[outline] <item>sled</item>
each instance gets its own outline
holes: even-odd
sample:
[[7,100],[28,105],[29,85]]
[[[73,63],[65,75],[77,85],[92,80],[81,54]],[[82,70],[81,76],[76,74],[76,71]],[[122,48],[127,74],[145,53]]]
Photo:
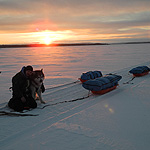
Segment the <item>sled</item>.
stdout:
[[150,68],[146,66],[140,66],[135,68],[134,68],[129,71],[129,73],[132,73],[134,77],[140,77],[148,74],[150,70]]
[[102,95],[111,91],[117,88],[118,85],[111,87],[107,89],[98,91],[90,91],[94,94],[98,94]]
[[119,75],[108,74],[110,75],[107,75],[103,77],[94,79],[95,80],[89,80],[83,83],[82,86],[86,89],[90,91],[94,94],[101,94],[101,95],[111,91],[115,89],[116,89],[117,85],[118,87],[118,81],[123,77]]
[[4,111],[0,111],[0,116],[5,116],[3,115],[10,116],[19,116],[17,117],[22,116],[38,116],[38,114],[25,114],[18,112],[12,112]]
[[144,76],[150,73],[149,72],[148,70],[147,72],[141,73],[133,74],[134,77],[139,77]]

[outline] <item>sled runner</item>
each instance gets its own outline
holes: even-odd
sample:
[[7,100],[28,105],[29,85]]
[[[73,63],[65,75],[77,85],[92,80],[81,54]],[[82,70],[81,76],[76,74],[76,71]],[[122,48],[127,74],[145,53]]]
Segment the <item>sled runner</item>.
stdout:
[[27,113],[33,109],[24,110],[23,112],[17,112],[12,109],[8,107],[9,106],[4,104],[4,106],[0,107],[0,116],[19,116],[17,117],[22,116],[38,116],[38,114],[37,114]]
[[82,73],[82,74],[80,78],[79,78],[82,83],[92,79],[98,78],[103,76],[102,75],[101,71],[88,71],[90,72]]
[[118,85],[115,85],[115,86],[108,88],[104,90],[96,91],[90,91],[94,94],[98,94],[102,95],[115,89],[116,89]]
[[143,76],[148,74],[150,70],[150,68],[146,66],[141,66],[134,68],[129,71],[129,73],[133,74],[133,76],[138,77]]
[[17,112],[10,112],[4,111],[0,111],[0,116],[5,116],[3,115],[10,116],[19,116],[17,117],[22,116],[38,116],[38,114],[25,114]]
[[83,83],[82,85],[85,89],[89,90],[94,94],[104,94],[113,90],[116,89],[117,85],[118,87],[118,82],[122,77],[119,75],[106,75],[106,76],[99,78],[97,78],[93,80],[89,80]]

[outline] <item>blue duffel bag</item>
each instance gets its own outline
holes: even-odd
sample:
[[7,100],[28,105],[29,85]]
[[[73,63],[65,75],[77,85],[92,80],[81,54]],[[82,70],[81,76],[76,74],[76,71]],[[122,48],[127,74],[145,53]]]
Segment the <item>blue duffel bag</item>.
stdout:
[[139,74],[144,73],[150,71],[150,68],[146,66],[138,66],[138,67],[131,69],[129,72],[133,74]]
[[81,76],[82,81],[83,80],[87,80],[94,79],[100,77],[102,77],[102,75],[101,71],[90,71],[85,73],[84,72]]
[[119,75],[107,75],[107,76],[99,78],[97,78],[93,80],[89,80],[83,83],[82,86],[86,89],[92,91],[99,91],[107,89],[115,86],[118,85],[118,81],[123,77]]

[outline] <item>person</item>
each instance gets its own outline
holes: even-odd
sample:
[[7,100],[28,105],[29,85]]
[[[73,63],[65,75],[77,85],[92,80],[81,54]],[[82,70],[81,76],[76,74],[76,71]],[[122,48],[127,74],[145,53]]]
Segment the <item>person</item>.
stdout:
[[33,97],[32,98],[31,93],[29,89],[30,83],[30,79],[29,81],[31,74],[32,76],[33,71],[33,67],[29,65],[25,67],[22,67],[21,71],[16,74],[12,79],[12,91],[13,89],[12,98],[9,100],[8,105],[8,106],[16,111],[20,112],[26,109],[35,108],[37,107],[37,104]]

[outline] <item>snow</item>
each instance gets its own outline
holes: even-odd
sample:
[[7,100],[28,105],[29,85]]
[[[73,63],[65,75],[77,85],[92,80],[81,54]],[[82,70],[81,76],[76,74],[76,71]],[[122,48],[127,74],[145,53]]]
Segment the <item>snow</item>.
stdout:
[[1,93],[0,98],[0,109],[3,109],[11,97],[11,92],[8,90],[11,85],[11,77],[20,70],[22,66],[30,64],[34,66],[35,69],[39,69],[43,68],[46,77],[44,83],[47,90],[43,93],[43,98],[46,102],[46,105],[85,97],[88,95],[88,91],[83,88],[80,82],[52,89],[47,89],[52,87],[57,86],[76,81],[80,77],[83,72],[98,70],[102,71],[103,74],[111,73],[115,73],[123,77],[119,82],[119,86],[115,90],[103,95],[95,95],[91,94],[89,98],[72,102],[58,104],[40,109],[45,105],[38,102],[38,108],[26,113],[27,114],[38,114],[38,116],[15,117],[9,116],[0,116],[0,149],[7,150],[74,150],[142,150],[140,149],[146,150],[150,149],[150,116],[150,93],[150,74],[142,77],[137,77],[128,84],[123,84],[132,79],[132,75],[127,72],[134,67],[142,65],[146,65],[150,68],[150,44],[135,44],[127,45],[122,45],[88,46],[62,47],[36,48],[10,48],[0,49],[0,71],[2,71],[0,75],[0,89]]

